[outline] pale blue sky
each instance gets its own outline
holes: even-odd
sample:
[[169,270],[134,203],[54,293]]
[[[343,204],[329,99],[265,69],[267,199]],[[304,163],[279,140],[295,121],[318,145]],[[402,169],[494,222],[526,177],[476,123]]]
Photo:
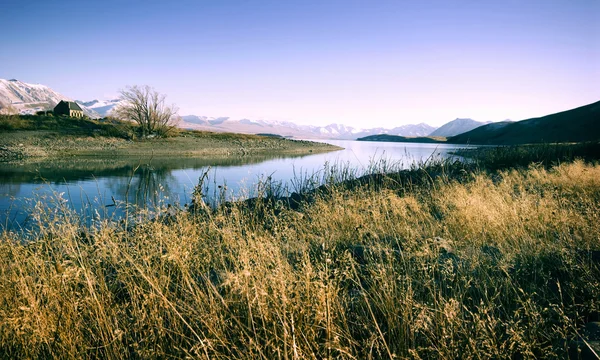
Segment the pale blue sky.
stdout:
[[261,1],[25,1],[3,0],[0,6],[0,78],[15,78],[27,82],[44,84],[68,96],[83,100],[114,97],[126,85],[151,85],[179,106],[182,114],[293,121],[297,123],[320,125],[336,122],[361,127],[385,126],[390,127],[419,122],[440,125],[457,117],[470,117],[479,121],[517,120],[568,109],[600,100],[600,0],[411,1],[293,0]]

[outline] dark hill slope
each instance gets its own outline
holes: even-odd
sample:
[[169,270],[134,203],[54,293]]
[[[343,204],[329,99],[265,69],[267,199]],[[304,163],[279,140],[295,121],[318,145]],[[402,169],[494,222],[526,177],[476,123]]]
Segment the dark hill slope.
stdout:
[[538,143],[573,142],[594,141],[600,139],[600,101],[592,104],[542,117],[513,122],[494,123],[482,126],[468,132],[448,138],[448,143],[493,144],[498,145],[519,144]]
[[359,141],[370,141],[393,142],[399,142],[422,143],[444,143],[446,138],[440,137],[409,137],[393,135],[383,134],[378,135],[372,135],[356,139]]

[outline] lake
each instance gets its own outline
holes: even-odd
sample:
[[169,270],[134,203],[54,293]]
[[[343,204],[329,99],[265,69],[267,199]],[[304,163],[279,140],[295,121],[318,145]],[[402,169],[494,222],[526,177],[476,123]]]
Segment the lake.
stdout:
[[224,197],[228,200],[253,196],[257,194],[256,184],[261,180],[269,180],[279,185],[278,189],[297,190],[302,185],[298,180],[312,177],[322,179],[325,167],[347,167],[355,170],[358,175],[367,172],[374,161],[384,161],[406,168],[417,162],[426,160],[431,157],[449,157],[451,151],[468,146],[459,145],[380,142],[318,140],[343,147],[344,150],[326,153],[301,156],[248,156],[210,159],[206,158],[69,158],[60,160],[12,164],[0,163],[0,228],[11,229],[27,228],[32,216],[36,214],[35,204],[52,207],[60,205],[72,209],[88,219],[119,218],[124,204],[151,206],[158,204],[182,205],[191,201],[192,193],[200,177],[207,173],[208,177],[202,190],[207,202],[212,203]]

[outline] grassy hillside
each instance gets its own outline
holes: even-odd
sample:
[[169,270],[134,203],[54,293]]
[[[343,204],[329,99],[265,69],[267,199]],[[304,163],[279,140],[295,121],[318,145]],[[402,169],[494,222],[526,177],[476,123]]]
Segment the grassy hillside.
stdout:
[[184,212],[152,218],[133,227],[118,223],[99,223],[95,229],[86,229],[58,196],[55,203],[39,202],[35,218],[41,225],[26,243],[15,233],[0,233],[0,355],[5,358],[290,358],[365,358],[482,359],[559,358],[592,356],[587,343],[594,347],[593,326],[600,318],[600,226],[600,165],[578,161],[552,165],[552,155],[546,157],[548,166],[533,165],[497,171],[454,163],[443,163],[403,172],[404,176],[377,175],[371,183],[327,183],[323,191],[294,211],[280,202],[257,201],[250,207],[243,203],[191,213]]
[[600,101],[595,103],[570,110],[537,118],[514,122],[493,123],[479,127],[471,131],[452,137],[448,138],[448,143],[469,144],[495,144],[499,145],[541,143],[571,142],[595,141],[600,139]]
[[394,142],[422,143],[445,143],[445,137],[409,137],[393,135],[383,134],[379,135],[374,135],[358,138],[357,141],[371,141]]

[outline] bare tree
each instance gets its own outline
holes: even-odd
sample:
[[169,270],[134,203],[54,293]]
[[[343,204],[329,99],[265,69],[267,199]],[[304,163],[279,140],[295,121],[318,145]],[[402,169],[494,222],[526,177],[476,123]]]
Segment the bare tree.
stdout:
[[164,136],[177,125],[180,119],[178,112],[178,108],[174,105],[166,105],[165,100],[166,96],[158,92],[149,86],[131,86],[121,91],[120,103],[113,111],[113,115],[120,119],[134,122],[138,124],[143,138],[151,135]]

